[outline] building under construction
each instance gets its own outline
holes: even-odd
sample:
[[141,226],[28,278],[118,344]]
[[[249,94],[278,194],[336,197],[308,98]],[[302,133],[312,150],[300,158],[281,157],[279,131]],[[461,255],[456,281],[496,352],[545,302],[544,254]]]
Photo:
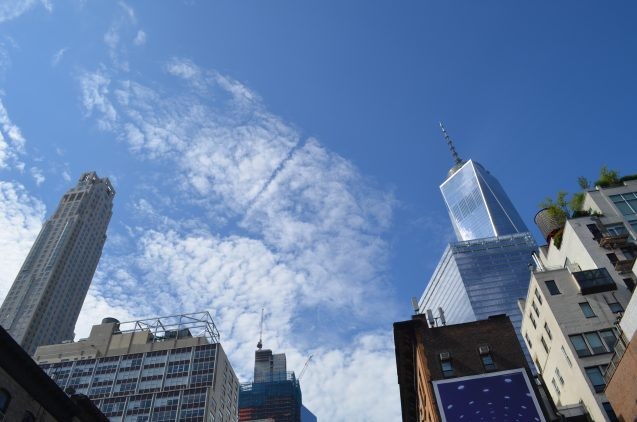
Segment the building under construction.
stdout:
[[285,354],[273,354],[270,349],[261,350],[261,341],[259,341],[259,348],[255,353],[254,382],[241,384],[239,395],[239,422],[255,421],[294,422],[301,422],[302,396],[299,381],[293,372],[286,372],[286,359]]

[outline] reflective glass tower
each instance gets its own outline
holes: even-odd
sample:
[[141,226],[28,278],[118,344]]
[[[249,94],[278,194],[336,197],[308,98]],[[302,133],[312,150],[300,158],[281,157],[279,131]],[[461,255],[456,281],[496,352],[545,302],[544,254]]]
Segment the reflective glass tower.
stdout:
[[102,252],[106,237],[106,230],[112,214],[112,205],[115,192],[108,178],[99,178],[94,171],[82,174],[77,184],[63,196],[53,216],[45,222],[0,309],[0,323],[29,354],[33,353],[37,346],[57,343],[74,338],[75,324]]
[[449,245],[440,260],[419,302],[419,312],[424,313],[431,309],[438,324],[455,324],[484,319],[491,315],[504,314],[509,316],[515,328],[522,346],[526,353],[526,347],[520,333],[522,317],[517,305],[517,300],[526,296],[530,278],[529,265],[532,253],[537,249],[536,243],[498,181],[483,167],[472,160],[464,161],[460,159],[443,126],[443,132],[456,163],[440,186],[458,241]]
[[459,163],[450,170],[448,178],[441,184],[440,188],[447,207],[457,237],[460,241],[499,236],[510,234],[528,232],[524,223],[498,181],[483,167],[479,163],[469,160],[464,163]]

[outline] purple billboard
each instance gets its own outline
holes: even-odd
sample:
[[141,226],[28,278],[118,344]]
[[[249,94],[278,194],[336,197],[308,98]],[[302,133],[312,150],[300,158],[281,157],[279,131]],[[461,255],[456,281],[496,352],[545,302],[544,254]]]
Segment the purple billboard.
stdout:
[[516,369],[450,379],[434,381],[433,385],[439,410],[443,422],[470,421],[525,422],[529,421],[546,422],[531,384],[524,369]]

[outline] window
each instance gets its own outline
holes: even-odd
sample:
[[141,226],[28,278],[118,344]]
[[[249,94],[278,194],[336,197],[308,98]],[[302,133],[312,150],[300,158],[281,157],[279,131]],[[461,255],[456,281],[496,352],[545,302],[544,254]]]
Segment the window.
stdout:
[[537,299],[540,305],[542,304],[542,299],[541,294],[540,294],[538,289],[536,288],[535,287],[534,292],[535,296]]
[[547,354],[549,353],[549,348],[543,336],[541,336],[541,343],[544,349]]
[[611,422],[618,422],[619,420],[616,415],[610,403],[609,402],[605,402],[603,403],[602,404],[604,409]]
[[614,253],[608,253],[606,255],[613,266],[614,265],[619,261],[617,260],[619,260],[616,254]]
[[556,366],[555,373],[555,374],[561,385],[564,385],[564,380],[558,368]]
[[581,302],[583,303],[579,303],[579,305],[583,313],[586,318],[591,318],[596,316],[592,309],[592,308],[588,302]]
[[534,328],[537,328],[537,325],[532,313],[529,313],[529,316]]
[[602,237],[602,233],[600,229],[598,228],[597,224],[588,224],[587,227],[589,230],[593,235],[595,240],[599,239]]
[[630,292],[634,292],[635,290],[636,285],[635,281],[631,278],[624,278],[623,280],[626,286]]
[[612,329],[607,329],[609,330],[605,330],[599,331],[599,333],[604,342],[608,348],[610,352],[614,351],[614,347],[617,340],[617,337]]
[[551,382],[553,386],[556,391],[558,396],[561,394],[560,389],[555,379],[556,378],[552,378]]
[[486,371],[493,371],[497,369],[496,365],[494,361],[491,353],[487,353],[485,354],[481,354],[481,359],[484,367]]
[[454,372],[453,366],[451,360],[448,353],[441,353],[440,359],[441,367],[443,374],[444,377],[449,377],[453,376]]
[[594,366],[585,368],[586,373],[588,377],[596,392],[603,392],[606,385],[605,380],[603,374],[605,370],[606,365],[599,366]]
[[604,298],[610,309],[612,313],[620,313],[624,311],[624,310],[623,306],[619,303],[616,297],[612,294],[608,295],[609,294],[604,294]]
[[561,346],[561,350],[570,368],[571,367],[572,369],[572,363],[564,347],[565,346]]
[[584,357],[592,355],[589,349],[584,339],[584,338],[580,333],[576,335],[570,335],[569,337],[577,353],[578,357]]
[[616,290],[617,286],[606,268],[600,268],[596,269],[573,272],[572,274],[580,288],[580,292],[584,295],[608,291]]
[[584,334],[585,338],[591,349],[593,354],[597,354],[604,353],[607,351],[598,333],[596,332],[590,332]]
[[553,280],[546,280],[545,283],[551,295],[557,295],[561,293],[555,281]]
[[544,328],[548,336],[549,340],[552,340],[552,335],[547,323],[545,323],[544,326]]
[[2,420],[7,410],[11,400],[11,396],[8,392],[8,391],[4,389],[0,389],[0,420]]
[[599,332],[595,331],[581,334],[570,335],[569,337],[579,357],[583,357],[610,352],[612,352],[614,344],[616,339],[615,334],[612,330],[604,330]]
[[627,234],[628,232],[626,228],[623,223],[616,223],[618,224],[613,224],[605,226],[605,228],[610,235],[615,236],[621,236]]
[[529,347],[530,350],[532,347],[532,343],[528,335],[528,333],[525,333],[525,338]]
[[532,307],[538,317],[539,317],[539,311],[537,306],[535,302],[535,300],[533,300],[532,303]]

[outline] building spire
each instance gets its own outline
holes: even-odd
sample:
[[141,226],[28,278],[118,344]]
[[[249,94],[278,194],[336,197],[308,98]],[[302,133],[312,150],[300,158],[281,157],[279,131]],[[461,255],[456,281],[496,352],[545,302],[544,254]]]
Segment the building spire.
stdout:
[[444,137],[450,149],[451,153],[456,165],[462,164],[462,159],[461,159],[456,151],[452,141],[446,130],[445,125],[441,122],[439,122],[440,127]]

